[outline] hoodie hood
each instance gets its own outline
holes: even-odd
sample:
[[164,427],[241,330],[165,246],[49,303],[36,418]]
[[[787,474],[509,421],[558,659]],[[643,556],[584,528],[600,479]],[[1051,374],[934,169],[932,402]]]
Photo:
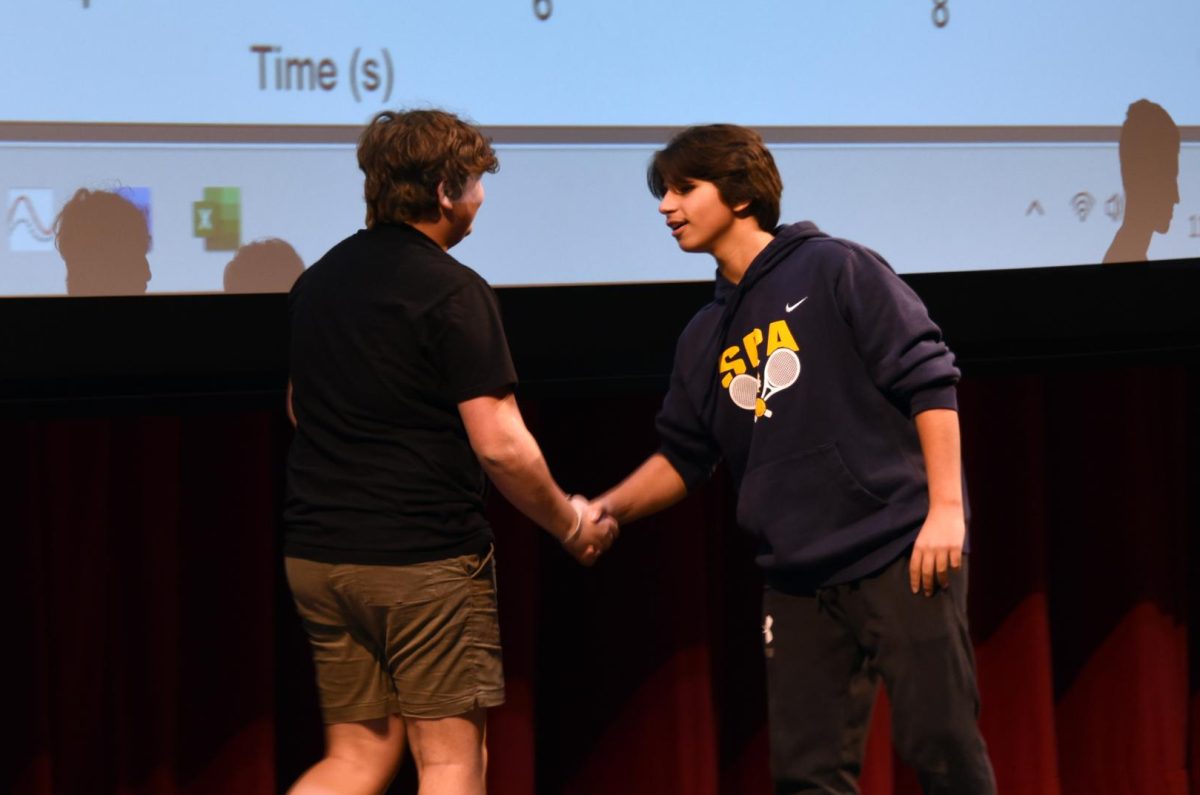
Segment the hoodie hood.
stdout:
[[812,222],[804,221],[792,224],[779,226],[773,231],[774,239],[756,256],[747,269],[740,283],[735,284],[723,276],[718,268],[715,283],[715,300],[719,303],[729,302],[735,293],[745,293],[805,241],[817,237],[829,237]]
[[715,303],[724,305],[721,321],[716,327],[718,340],[724,340],[740,305],[747,294],[780,263],[788,259],[797,248],[810,239],[829,237],[812,222],[804,221],[778,227],[773,231],[774,238],[754,259],[737,285],[721,275],[718,268],[715,291]]

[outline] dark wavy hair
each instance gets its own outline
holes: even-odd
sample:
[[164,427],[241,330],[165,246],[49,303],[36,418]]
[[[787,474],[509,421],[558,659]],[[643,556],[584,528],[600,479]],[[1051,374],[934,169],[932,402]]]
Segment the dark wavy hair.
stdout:
[[445,111],[433,109],[385,111],[375,116],[360,136],[358,144],[358,163],[365,176],[366,226],[371,227],[378,223],[432,221],[438,218],[438,185],[444,183],[445,194],[453,199],[460,197],[469,178],[498,171],[499,163],[489,141],[477,127]]
[[730,124],[715,124],[690,127],[675,135],[664,148],[655,154],[647,169],[647,182],[651,193],[660,200],[669,189],[682,187],[692,180],[702,180],[714,183],[723,202],[731,208],[745,202],[747,206],[743,214],[754,217],[763,230],[772,231],[779,222],[782,181],[773,158],[760,135],[752,129]]

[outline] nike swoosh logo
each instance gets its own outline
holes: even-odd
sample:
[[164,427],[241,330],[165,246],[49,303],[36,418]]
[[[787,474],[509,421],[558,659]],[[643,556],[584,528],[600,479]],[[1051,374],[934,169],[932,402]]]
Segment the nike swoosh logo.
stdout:
[[807,296],[799,301],[793,304],[785,305],[785,311],[790,313],[799,306],[807,300]]

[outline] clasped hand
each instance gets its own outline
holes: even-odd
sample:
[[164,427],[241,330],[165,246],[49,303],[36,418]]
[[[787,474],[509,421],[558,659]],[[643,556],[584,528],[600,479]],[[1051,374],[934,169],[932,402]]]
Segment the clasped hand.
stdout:
[[582,496],[576,495],[569,498],[579,516],[581,524],[578,532],[563,543],[564,548],[581,564],[587,566],[594,564],[599,555],[608,550],[619,535],[619,529],[616,521],[600,506],[594,503],[590,503]]

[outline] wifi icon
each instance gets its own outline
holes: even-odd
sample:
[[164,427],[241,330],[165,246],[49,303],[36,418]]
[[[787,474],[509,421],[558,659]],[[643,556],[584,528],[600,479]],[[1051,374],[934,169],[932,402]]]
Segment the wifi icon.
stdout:
[[1085,191],[1081,191],[1073,196],[1069,204],[1081,222],[1085,222],[1095,206],[1096,202],[1095,198],[1089,193]]

